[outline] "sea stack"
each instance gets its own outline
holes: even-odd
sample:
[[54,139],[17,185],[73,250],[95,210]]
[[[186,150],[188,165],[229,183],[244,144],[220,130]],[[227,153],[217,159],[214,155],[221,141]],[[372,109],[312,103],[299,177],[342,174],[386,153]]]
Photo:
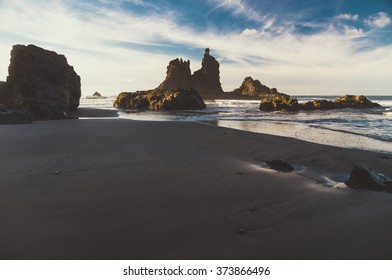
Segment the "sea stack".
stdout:
[[157,88],[165,90],[170,90],[183,89],[192,88],[192,81],[190,66],[190,60],[185,61],[181,58],[177,58],[169,62],[166,73],[166,78]]
[[81,85],[80,78],[75,72],[73,67],[69,65],[65,56],[33,45],[14,45],[11,54],[11,59],[9,67],[9,74],[5,85],[0,95],[0,103],[7,105],[22,105],[31,115],[33,119],[62,119],[67,118],[67,114],[74,111],[78,108],[81,94]]
[[202,68],[194,72],[192,76],[192,84],[193,86],[203,98],[208,98],[210,95],[215,97],[218,95],[224,94],[220,81],[220,73],[219,68],[220,66],[218,62],[214,57],[210,55],[210,49],[206,47],[202,62]]

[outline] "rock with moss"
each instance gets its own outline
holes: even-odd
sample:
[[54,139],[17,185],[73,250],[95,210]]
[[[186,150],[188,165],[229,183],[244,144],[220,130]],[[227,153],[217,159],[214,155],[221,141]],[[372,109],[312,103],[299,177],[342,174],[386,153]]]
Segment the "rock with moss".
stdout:
[[290,111],[288,112],[294,111],[298,111],[299,109],[299,105],[297,99],[284,96],[277,96],[279,97],[269,98],[263,98],[260,102],[260,104],[259,109],[263,111]]
[[356,108],[360,109],[367,108],[378,108],[382,106],[377,103],[372,102],[362,95],[354,96],[356,95],[345,95],[340,97],[339,97],[334,100],[334,105],[335,103],[336,108]]
[[182,89],[172,90],[154,89],[154,90],[131,92],[123,92],[118,95],[114,103],[114,107],[122,109],[152,110],[154,111],[165,110],[201,110],[207,108],[203,100],[195,89]]

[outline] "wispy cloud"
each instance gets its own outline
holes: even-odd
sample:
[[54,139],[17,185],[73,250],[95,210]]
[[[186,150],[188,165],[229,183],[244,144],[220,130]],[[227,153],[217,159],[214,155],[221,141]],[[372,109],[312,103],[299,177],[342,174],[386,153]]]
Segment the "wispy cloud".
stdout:
[[358,21],[359,19],[359,15],[355,14],[351,14],[345,13],[343,14],[341,14],[335,17],[336,19],[341,20],[345,20]]
[[248,2],[241,0],[209,0],[209,2],[215,5],[215,9],[226,9],[231,11],[235,15],[240,16],[248,20],[256,22],[262,24],[264,29],[270,28],[274,22],[274,18],[266,14],[263,14],[259,11],[255,9],[251,6],[249,6]]
[[391,24],[391,22],[392,22],[390,17],[387,13],[383,12],[379,12],[378,14],[371,16],[367,19],[366,18],[365,23],[375,28],[383,28]]
[[[221,82],[226,91],[239,86],[245,76],[251,75],[266,84],[289,94],[314,93],[341,93],[345,91],[356,93],[374,89],[389,90],[391,86],[389,74],[392,67],[392,45],[378,46],[367,36],[367,32],[346,23],[339,26],[329,23],[317,33],[301,34],[290,28],[283,28],[277,33],[278,23],[265,20],[260,28],[246,28],[223,33],[212,29],[202,30],[179,23],[176,19],[176,11],[152,11],[147,14],[139,14],[116,7],[82,3],[78,1],[10,0],[2,0],[0,6],[0,80],[5,80],[11,46],[18,43],[28,44],[33,43],[66,55],[69,62],[82,77],[83,94],[88,95],[97,90],[107,94],[115,94],[121,91],[154,88],[164,79],[166,66],[170,60],[176,57],[190,58],[193,71],[199,68],[202,51],[207,45],[211,48],[213,55],[221,60]],[[244,13],[247,8],[243,1],[220,1],[225,9],[231,8],[234,13]],[[199,57],[189,57],[195,48],[200,50]],[[341,19],[353,21],[355,14]],[[274,25],[274,32],[269,32],[268,25]]]

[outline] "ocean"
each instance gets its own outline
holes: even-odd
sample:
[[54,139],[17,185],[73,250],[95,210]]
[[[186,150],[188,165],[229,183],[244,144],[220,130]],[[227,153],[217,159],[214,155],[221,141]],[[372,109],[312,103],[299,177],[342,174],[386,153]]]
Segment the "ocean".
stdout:
[[[258,133],[262,133],[296,138],[311,142],[341,147],[374,151],[392,154],[392,96],[367,96],[372,101],[378,103],[384,107],[373,109],[352,109],[317,111],[303,111],[295,113],[273,112],[262,112],[258,109],[259,101],[239,100],[224,100],[206,101],[207,109],[200,111],[179,111],[163,112],[137,111],[119,112],[119,118],[125,119],[151,121],[192,121],[208,123],[214,125]],[[112,96],[105,98],[98,98],[81,97],[81,107],[86,107],[110,109],[116,96]],[[318,99],[334,100],[337,96],[294,96],[300,102]]]

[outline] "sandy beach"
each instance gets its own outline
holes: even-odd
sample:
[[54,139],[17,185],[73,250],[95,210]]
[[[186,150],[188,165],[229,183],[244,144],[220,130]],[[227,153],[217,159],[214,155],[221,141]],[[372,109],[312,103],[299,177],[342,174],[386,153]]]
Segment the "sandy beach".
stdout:
[[[30,125],[16,125],[0,126],[1,167],[0,180],[0,259],[392,259],[392,194],[377,192],[351,190],[330,182],[347,179],[354,164],[364,164],[388,176],[392,175],[392,157],[384,154],[326,146],[283,137],[252,133],[193,122],[148,122],[117,119],[78,119],[62,121],[37,121]],[[281,159],[296,165],[297,171],[290,173],[277,172],[266,168],[264,161]],[[91,117],[112,117],[114,112],[103,112],[84,109],[81,116]]]

